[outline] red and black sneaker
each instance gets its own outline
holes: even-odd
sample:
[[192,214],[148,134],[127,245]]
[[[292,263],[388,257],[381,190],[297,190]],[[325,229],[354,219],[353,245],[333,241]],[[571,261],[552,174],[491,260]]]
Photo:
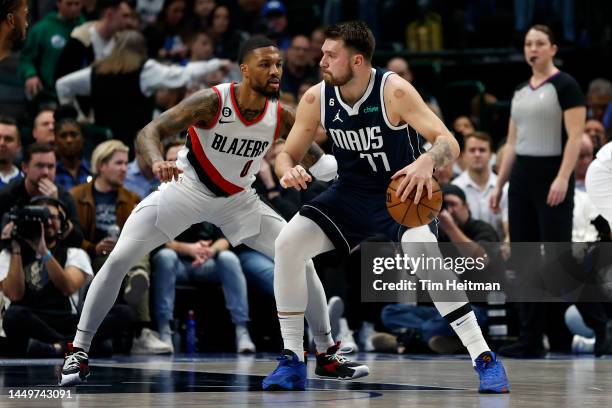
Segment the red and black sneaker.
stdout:
[[343,355],[340,350],[340,342],[337,342],[336,344],[328,348],[326,352],[316,354],[316,359],[317,363],[315,371],[315,375],[326,378],[331,378],[345,380],[350,380],[366,376],[369,374],[369,369],[366,365],[357,363],[351,361]]
[[76,385],[86,381],[86,379],[90,374],[88,362],[88,355],[84,350],[73,347],[73,343],[68,343],[68,353],[65,354],[65,358],[63,366],[59,386],[67,386]]

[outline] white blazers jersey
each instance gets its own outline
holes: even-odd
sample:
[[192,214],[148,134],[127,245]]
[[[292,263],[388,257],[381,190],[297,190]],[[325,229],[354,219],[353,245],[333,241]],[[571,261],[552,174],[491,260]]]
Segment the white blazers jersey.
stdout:
[[217,115],[210,123],[191,126],[188,131],[189,135],[186,142],[187,154],[179,154],[179,167],[184,167],[186,159],[193,168],[199,179],[212,192],[218,196],[229,196],[249,188],[255,179],[255,174],[259,171],[261,160],[278,136],[280,128],[280,103],[266,98],[264,112],[252,121],[247,121],[241,114],[238,108],[235,95],[234,83],[225,83],[212,88],[217,94],[219,98],[219,105]]

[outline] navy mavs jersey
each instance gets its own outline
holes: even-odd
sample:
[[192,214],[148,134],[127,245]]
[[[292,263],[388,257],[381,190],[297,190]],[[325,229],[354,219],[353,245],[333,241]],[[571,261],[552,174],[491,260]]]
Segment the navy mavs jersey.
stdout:
[[318,224],[334,244],[336,249],[349,251],[365,239],[374,235],[382,235],[392,241],[399,241],[405,228],[391,219],[386,208],[386,190],[393,174],[411,163],[424,152],[425,139],[407,124],[395,126],[390,123],[386,115],[383,91],[387,78],[395,73],[373,68],[368,86],[363,96],[352,107],[343,101],[338,87],[330,87],[321,82],[321,123],[333,145],[333,153],[338,163],[338,177],[330,188],[301,208],[300,214],[310,218]]

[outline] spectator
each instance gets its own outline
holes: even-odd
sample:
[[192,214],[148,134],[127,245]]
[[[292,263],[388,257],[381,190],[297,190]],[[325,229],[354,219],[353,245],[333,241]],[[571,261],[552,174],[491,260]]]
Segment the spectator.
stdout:
[[214,42],[215,48],[214,55],[218,58],[226,58],[235,61],[237,60],[238,52],[241,43],[248,38],[248,35],[234,28],[232,22],[230,9],[226,6],[218,4],[209,16],[209,32]]
[[204,61],[209,60],[214,57],[214,43],[210,35],[205,31],[199,31],[194,34],[190,42],[190,61]]
[[[11,234],[15,227],[11,221],[2,231],[2,239],[10,240],[10,246],[0,252],[0,278],[2,290],[12,302],[5,315],[3,325],[9,341],[11,351],[18,356],[25,355],[27,349],[29,356],[61,356],[68,350],[67,343],[75,334],[78,320],[77,315],[77,306],[79,302],[79,291],[93,276],[89,258],[85,252],[79,248],[66,245],[62,240],[62,230],[67,228],[66,208],[55,198],[41,196],[34,199],[30,204],[45,206],[50,216],[41,226],[42,235],[37,239]],[[111,314],[105,320],[95,339],[96,343],[103,339],[112,337],[129,323],[129,319]]]
[[466,194],[471,217],[476,220],[480,220],[492,225],[498,236],[504,241],[509,240],[508,229],[507,185],[505,186],[500,205],[500,210],[495,213],[489,208],[489,201],[491,192],[496,185],[497,177],[489,168],[492,152],[492,141],[489,135],[483,132],[474,132],[464,137],[464,150],[463,155],[466,168],[458,177],[453,180],[452,184],[459,186]]
[[136,8],[137,12],[145,25],[151,25],[155,23],[158,16],[164,5],[164,0],[136,0]]
[[185,10],[187,6],[186,0],[165,0],[163,7],[159,13],[156,22],[144,29],[143,34],[147,41],[146,47],[150,58],[178,62],[184,61],[188,54],[188,49],[187,45],[188,31]]
[[[92,169],[96,175],[94,181],[77,186],[70,191],[76,202],[79,219],[83,229],[84,237],[82,247],[92,258],[95,272],[100,268],[114,247],[118,237],[111,229],[116,226],[122,228],[129,215],[139,202],[139,197],[123,187],[127,171],[128,154],[129,148],[117,140],[109,140],[97,146],[92,155]],[[129,271],[123,291],[123,300],[134,308],[139,323],[132,347],[132,354],[153,354],[168,353],[170,349],[159,341],[151,330],[145,326],[150,325],[149,301],[148,290],[150,285],[148,255]]]
[[612,101],[612,82],[603,78],[596,78],[589,83],[586,99],[587,99],[587,106],[588,118],[597,120],[603,123],[604,115],[609,105]]
[[6,214],[13,206],[21,207],[28,204],[32,198],[41,195],[50,196],[61,201],[66,206],[69,219],[66,226],[63,230],[62,239],[67,246],[80,247],[83,237],[76,213],[74,201],[68,192],[54,184],[56,164],[56,157],[54,149],[50,144],[35,143],[28,146],[25,150],[21,167],[25,178],[13,181],[0,191],[0,214]]
[[[267,28],[267,32],[266,36],[276,42],[278,48],[284,51],[287,50],[290,44],[291,38],[288,32],[288,26],[289,24],[285,5],[280,1],[276,0],[272,0],[267,2],[263,8],[262,13],[266,21]],[[310,48],[304,51],[306,54],[310,52]]]
[[[10,54],[10,52],[21,49],[26,39],[26,33],[29,25],[28,20],[28,4],[27,0],[12,0],[10,1],[3,1],[0,7],[0,61]],[[13,15],[13,21],[9,21],[9,14]]]
[[209,28],[208,21],[209,21],[209,17],[217,4],[216,0],[195,0],[193,4],[193,14],[191,27],[193,32],[203,32]]
[[91,178],[91,174],[88,163],[83,157],[83,148],[84,140],[80,124],[72,117],[66,117],[62,118],[56,118],[56,127],[55,125],[57,161],[55,183],[64,189],[69,190],[77,185],[87,183]]
[[297,97],[302,82],[318,78],[318,72],[316,68],[310,65],[310,42],[309,38],[303,35],[297,35],[291,40],[291,44],[286,53],[284,70],[281,79],[281,91],[290,93]]
[[117,44],[110,56],[94,63],[91,67],[80,70],[58,80],[57,89],[61,104],[74,104],[76,95],[92,95],[93,111],[96,124],[111,129],[115,138],[131,146],[138,131],[151,121],[153,110],[153,92],[162,87],[173,89],[183,87],[190,81],[198,78],[213,70],[226,66],[229,62],[216,59],[190,63],[183,67],[163,65],[151,59],[147,59],[146,42],[141,33],[131,30],[122,32],[118,37]]
[[594,147],[595,151],[599,150],[603,145],[607,143],[606,132],[603,123],[596,119],[588,119],[585,124],[585,133],[589,136]]
[[23,175],[14,163],[21,150],[21,140],[19,130],[14,119],[6,116],[0,116],[0,189],[4,188],[8,184],[15,180],[22,179]]
[[315,67],[319,67],[319,63],[323,57],[322,47],[325,40],[325,32],[324,28],[320,27],[313,30],[310,36],[310,53],[311,65]]
[[56,94],[54,85],[55,81],[55,68],[60,55],[70,36],[73,29],[84,21],[81,15],[81,0],[57,0],[58,11],[48,14],[33,26],[27,37],[25,46],[21,53],[19,68],[20,75],[25,82],[25,91],[28,96],[34,99],[37,106],[46,103],[55,102]]
[[394,72],[407,81],[412,83],[413,79],[413,75],[410,69],[408,62],[402,57],[395,57],[388,61],[386,68],[389,70]]
[[266,0],[237,0],[237,8],[233,9],[234,15],[233,21],[234,25],[247,33],[247,35],[262,34],[266,33],[266,24],[262,12]]
[[126,0],[97,0],[99,16],[98,20],[87,22],[75,28],[72,33],[58,60],[55,71],[56,80],[73,72],[89,66],[94,62],[109,56],[115,46],[115,34],[124,29],[132,11]]
[[154,175],[150,165],[148,164],[136,145],[136,152],[135,159],[128,164],[127,175],[125,181],[125,188],[137,194],[141,200],[143,199],[156,190],[159,185],[159,180]]
[[54,145],[55,141],[55,136],[54,127],[55,125],[54,110],[47,108],[43,108],[36,116],[34,120],[34,125],[32,131],[32,135],[35,141],[39,143],[45,143],[49,144]]
[[590,137],[586,133],[582,135],[580,146],[580,150],[578,158],[574,172],[575,182],[575,189],[586,193],[585,180],[587,170],[594,158],[594,147]]
[[467,116],[458,116],[453,122],[453,131],[460,135],[464,137],[476,131],[475,126],[472,120]]
[[389,60],[386,67],[387,69],[396,73],[401,77],[412,84],[417,90],[431,110],[440,118],[442,118],[442,113],[438,102],[436,98],[424,89],[414,83],[414,77],[407,60],[405,58],[397,56]]

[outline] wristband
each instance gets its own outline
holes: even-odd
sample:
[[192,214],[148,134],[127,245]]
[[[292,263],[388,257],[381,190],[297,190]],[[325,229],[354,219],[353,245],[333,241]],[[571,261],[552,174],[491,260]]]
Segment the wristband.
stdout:
[[53,256],[50,250],[47,250],[46,254],[44,254],[41,258],[43,264],[47,263]]
[[330,181],[336,177],[338,168],[337,162],[334,156],[329,154],[325,154],[315,163],[309,168],[310,173],[316,178],[326,182]]

